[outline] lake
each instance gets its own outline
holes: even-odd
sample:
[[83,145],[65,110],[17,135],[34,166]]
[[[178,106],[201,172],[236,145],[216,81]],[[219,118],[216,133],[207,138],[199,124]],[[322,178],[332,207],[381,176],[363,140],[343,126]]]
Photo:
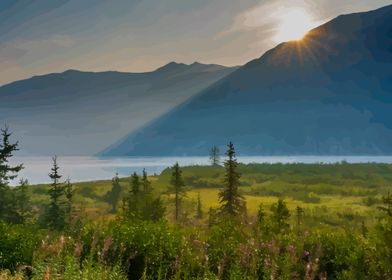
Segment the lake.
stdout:
[[[81,157],[75,156],[59,156],[58,161],[61,175],[64,180],[69,177],[72,182],[110,179],[117,173],[121,176],[128,176],[135,171],[139,173],[145,168],[149,174],[158,173],[177,162],[182,166],[197,165],[205,165],[210,163],[208,157],[134,157],[112,158]],[[384,163],[392,163],[392,156],[248,156],[239,156],[238,161],[244,163],[333,163],[340,162],[344,160],[350,163],[365,163],[369,162]],[[31,184],[46,183],[50,182],[48,175],[52,166],[52,157],[13,157],[11,163],[23,163],[25,167],[18,178],[12,183],[14,184],[22,178],[27,179]]]

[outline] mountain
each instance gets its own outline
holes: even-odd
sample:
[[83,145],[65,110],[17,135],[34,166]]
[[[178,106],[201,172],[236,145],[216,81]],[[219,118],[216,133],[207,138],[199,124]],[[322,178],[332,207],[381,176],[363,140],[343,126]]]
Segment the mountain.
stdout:
[[213,145],[217,145],[224,149],[227,142],[232,141],[241,155],[377,155],[392,154],[392,5],[373,11],[340,16],[310,31],[303,40],[283,43],[242,67],[155,121],[139,129],[103,151],[101,155],[206,155],[209,148]]
[[69,70],[62,73],[50,74],[19,81],[0,87],[0,123],[6,123],[14,134],[12,139],[19,140],[21,150],[19,154],[36,155],[94,155],[112,143],[122,138],[128,133],[138,128],[183,102],[236,69],[215,65],[208,65],[197,63],[189,65],[172,62],[152,72],[139,73],[101,72],[97,73]]

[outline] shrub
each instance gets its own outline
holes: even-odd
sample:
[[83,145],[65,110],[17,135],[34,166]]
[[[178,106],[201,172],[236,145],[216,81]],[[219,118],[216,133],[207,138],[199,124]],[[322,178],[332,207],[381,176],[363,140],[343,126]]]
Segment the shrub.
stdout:
[[9,225],[5,223],[0,221],[0,269],[7,269],[11,271],[15,271],[18,265],[31,265],[33,260],[33,254],[38,245],[40,240],[39,235],[30,228],[25,226],[17,225]]
[[210,270],[217,275],[221,279],[227,279],[233,271],[240,269],[234,265],[239,262],[239,255],[241,244],[244,244],[247,239],[247,237],[244,231],[243,226],[234,220],[227,218],[223,218],[216,224],[212,226],[209,232],[209,237],[207,241],[207,251],[209,266]]
[[128,275],[134,277],[129,279],[139,279],[144,271],[152,278],[156,278],[163,275],[171,276],[178,270],[179,265],[178,261],[181,256],[183,240],[180,229],[172,229],[164,222],[155,223],[144,221],[134,221],[132,222],[116,222],[111,224],[109,230],[114,242],[118,246],[114,246],[109,249],[106,259],[107,263],[121,263]]
[[363,199],[363,203],[367,206],[369,206],[369,207],[374,205],[377,204],[378,204],[382,201],[376,197],[372,196],[368,196],[370,197],[367,197]]
[[311,192],[307,194],[303,199],[304,202],[307,203],[320,203],[321,199],[320,196],[319,196],[313,192]]

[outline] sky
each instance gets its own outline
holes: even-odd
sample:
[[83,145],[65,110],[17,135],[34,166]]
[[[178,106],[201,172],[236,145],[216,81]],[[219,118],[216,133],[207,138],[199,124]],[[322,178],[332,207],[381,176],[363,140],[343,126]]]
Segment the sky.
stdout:
[[313,28],[341,14],[370,10],[391,4],[391,0],[238,0],[41,0],[0,0],[0,85],[37,75],[74,69],[89,71],[100,71],[113,70],[131,72],[151,71],[171,61],[190,63],[197,61],[203,63],[212,63],[230,66],[243,64],[262,55],[266,51],[293,35],[294,31],[301,33],[301,28]]

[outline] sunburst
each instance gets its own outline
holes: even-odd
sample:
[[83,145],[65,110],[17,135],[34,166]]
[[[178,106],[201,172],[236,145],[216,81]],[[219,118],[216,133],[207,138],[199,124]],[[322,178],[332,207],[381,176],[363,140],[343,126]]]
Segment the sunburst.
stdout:
[[288,41],[297,40],[301,40],[306,34],[310,29],[314,28],[317,24],[312,18],[305,10],[299,9],[293,9],[281,15],[281,19],[278,27],[276,35],[274,36],[274,40],[278,43]]

